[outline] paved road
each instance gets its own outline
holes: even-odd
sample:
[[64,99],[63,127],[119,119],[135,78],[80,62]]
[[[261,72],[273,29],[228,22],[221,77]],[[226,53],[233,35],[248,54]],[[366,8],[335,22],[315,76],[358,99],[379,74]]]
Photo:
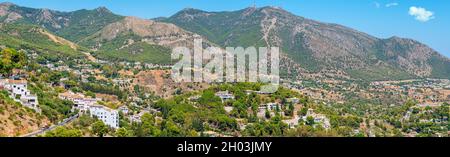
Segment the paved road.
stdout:
[[65,119],[61,122],[55,125],[50,126],[49,128],[45,128],[38,130],[34,132],[19,136],[22,137],[35,137],[37,135],[42,134],[48,131],[50,131],[60,126],[63,126],[72,121],[76,119],[79,115],[77,114],[73,116]]

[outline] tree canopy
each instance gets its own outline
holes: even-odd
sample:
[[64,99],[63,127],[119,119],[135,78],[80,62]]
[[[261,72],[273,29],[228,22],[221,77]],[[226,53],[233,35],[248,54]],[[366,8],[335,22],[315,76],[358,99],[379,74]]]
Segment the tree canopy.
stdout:
[[12,72],[13,69],[19,69],[27,65],[27,59],[25,53],[21,51],[17,51],[13,49],[9,48],[7,48],[0,51],[0,74],[9,76]]

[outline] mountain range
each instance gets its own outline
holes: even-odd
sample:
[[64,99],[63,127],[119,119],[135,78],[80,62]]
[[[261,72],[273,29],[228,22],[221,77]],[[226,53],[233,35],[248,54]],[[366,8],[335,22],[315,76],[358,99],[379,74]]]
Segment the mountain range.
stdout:
[[111,60],[122,60],[164,64],[169,64],[171,48],[178,46],[186,46],[191,47],[194,38],[201,38],[209,45],[215,45],[223,47],[250,46],[279,46],[286,63],[282,62],[283,69],[296,70],[315,72],[326,70],[339,70],[355,79],[372,80],[387,80],[429,77],[436,78],[450,78],[450,60],[426,45],[414,40],[397,37],[382,39],[370,35],[338,24],[325,23],[298,16],[277,7],[247,8],[235,11],[211,12],[188,8],[177,13],[170,17],[151,19],[146,19],[117,15],[103,7],[91,10],[81,10],[70,12],[64,12],[45,9],[38,9],[23,7],[10,3],[0,3],[0,46],[34,50],[41,53],[48,53],[56,55],[73,55],[79,57],[80,52],[84,51],[89,52],[100,58]]

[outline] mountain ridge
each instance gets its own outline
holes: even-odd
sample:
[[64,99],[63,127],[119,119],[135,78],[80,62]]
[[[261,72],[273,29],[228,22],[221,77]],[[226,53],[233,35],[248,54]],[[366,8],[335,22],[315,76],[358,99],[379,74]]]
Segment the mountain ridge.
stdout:
[[[315,71],[327,68],[332,68],[345,71],[356,78],[362,74],[379,73],[374,79],[388,79],[392,77],[403,79],[414,77],[435,77],[442,73],[439,77],[450,78],[450,64],[449,59],[431,48],[415,40],[395,37],[384,39],[378,38],[357,30],[337,24],[320,22],[299,16],[277,7],[268,7],[256,8],[252,7],[230,12],[209,12],[196,9],[185,9],[162,21],[173,23],[189,31],[197,33],[224,47],[231,46],[277,46],[292,59],[308,70]],[[434,69],[432,61],[438,62],[441,68]],[[249,40],[249,38],[258,40]]]
[[[79,41],[81,45],[88,47],[98,52],[101,56],[109,58],[109,54],[114,53],[114,56],[124,60],[147,62],[166,64],[170,62],[170,49],[179,46],[183,46],[192,48],[194,39],[201,37],[191,32],[189,32],[170,23],[165,23],[128,16],[119,21],[109,24],[97,32],[96,32],[90,36]],[[137,55],[137,57],[127,55],[125,54],[130,54]],[[212,44],[205,40],[205,43]],[[159,59],[150,58],[152,57],[158,58]]]
[[[209,45],[217,45],[222,47],[233,46],[279,46],[282,52],[282,56],[310,72],[315,72],[327,69],[343,71],[355,78],[377,80],[418,78],[427,77],[450,78],[450,59],[424,44],[412,39],[402,38],[395,36],[384,39],[338,24],[321,22],[293,14],[279,7],[268,6],[259,8],[250,7],[234,11],[219,11],[211,12],[190,8],[186,8],[169,17],[149,20],[115,14],[105,7],[100,7],[90,10],[83,9],[71,12],[63,12],[46,9],[36,9],[23,7],[10,3],[0,3],[0,23],[27,23],[40,26],[74,43],[91,48],[95,51],[102,45],[110,45],[110,49],[104,49],[110,51],[125,49],[109,56],[110,60],[118,57],[124,59],[131,56],[125,54],[140,55],[136,58],[145,57],[149,59],[140,61],[155,62],[151,58],[154,53],[139,53],[145,51],[153,51],[159,54],[169,53],[174,46],[190,46],[187,41],[199,35]],[[159,61],[167,59],[168,55],[162,55]],[[175,40],[175,38],[181,38],[182,42]],[[107,51],[103,55],[109,55]],[[292,77],[298,77],[294,73]]]
[[70,12],[59,11],[43,8],[38,9],[19,6],[12,3],[2,3],[0,6],[0,16],[7,17],[3,19],[0,18],[0,22],[9,23],[28,23],[40,26],[45,28],[64,38],[68,39],[74,42],[91,34],[98,31],[105,26],[110,23],[115,22],[122,19],[124,17],[119,15],[114,14],[105,7],[100,7],[92,10],[82,9]]

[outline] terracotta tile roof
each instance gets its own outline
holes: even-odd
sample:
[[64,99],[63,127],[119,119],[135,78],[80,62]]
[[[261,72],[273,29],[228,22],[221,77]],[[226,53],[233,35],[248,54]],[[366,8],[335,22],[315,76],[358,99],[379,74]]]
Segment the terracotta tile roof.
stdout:
[[9,79],[8,82],[10,84],[27,84],[27,81],[25,80],[15,80]]

